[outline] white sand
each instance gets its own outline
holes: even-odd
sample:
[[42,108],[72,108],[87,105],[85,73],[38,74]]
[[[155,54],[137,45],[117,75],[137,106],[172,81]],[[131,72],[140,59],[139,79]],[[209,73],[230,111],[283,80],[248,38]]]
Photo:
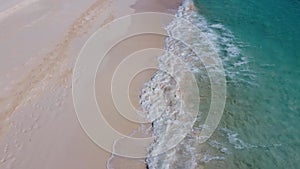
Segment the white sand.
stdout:
[[[157,4],[153,5],[142,5],[146,2],[140,2],[134,5],[134,0],[84,0],[75,0],[62,2],[58,0],[34,0],[12,1],[4,0],[0,5],[0,89],[0,168],[25,169],[82,169],[86,168],[93,169],[106,168],[106,162],[110,154],[102,150],[91,141],[82,130],[76,117],[72,102],[71,87],[71,78],[73,65],[81,47],[90,35],[99,27],[118,17],[138,11],[166,11],[170,8],[169,4],[166,6]],[[151,44],[158,47],[163,44],[162,38],[153,38]],[[129,125],[120,127],[128,134],[133,128]],[[115,166],[121,166],[125,159],[116,160]]]

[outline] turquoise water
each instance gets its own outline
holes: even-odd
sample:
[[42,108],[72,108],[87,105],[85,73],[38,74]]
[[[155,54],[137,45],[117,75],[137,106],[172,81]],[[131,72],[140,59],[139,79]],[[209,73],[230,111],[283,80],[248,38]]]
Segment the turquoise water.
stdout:
[[[300,0],[250,0],[195,0],[195,4],[199,11],[200,15],[204,16],[209,23],[214,24],[221,24],[229,30],[234,36],[235,45],[240,49],[236,60],[241,63],[245,57],[246,66],[241,67],[235,65],[237,62],[228,63],[224,64],[226,70],[232,70],[228,74],[228,96],[224,115],[218,129],[210,140],[211,149],[219,149],[218,155],[223,157],[216,160],[212,160],[204,165],[206,169],[215,168],[242,169],[300,169]],[[223,58],[227,57],[228,51],[224,50],[221,54]]]

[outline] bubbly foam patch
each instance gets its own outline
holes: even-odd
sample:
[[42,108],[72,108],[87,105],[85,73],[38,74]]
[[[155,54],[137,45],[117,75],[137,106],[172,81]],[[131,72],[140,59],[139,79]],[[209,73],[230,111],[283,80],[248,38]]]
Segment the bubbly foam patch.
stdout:
[[[169,52],[163,55],[158,58],[159,68],[161,71],[156,72],[150,81],[146,83],[142,91],[140,102],[143,108],[148,114],[149,119],[154,120],[153,125],[153,133],[155,137],[155,141],[149,148],[149,156],[146,160],[149,168],[185,168],[192,169],[215,160],[225,160],[224,155],[230,153],[226,147],[220,143],[208,141],[208,143],[198,144],[201,139],[199,135],[201,129],[206,126],[201,126],[201,120],[205,118],[206,105],[209,105],[210,96],[210,84],[205,67],[201,61],[204,58],[210,58],[211,55],[219,55],[222,60],[228,80],[233,82],[237,79],[243,79],[246,73],[241,75],[239,71],[249,72],[245,65],[249,62],[247,57],[242,57],[238,46],[232,33],[221,24],[209,24],[204,17],[198,14],[191,0],[185,0],[178,10],[175,19],[165,28],[170,36],[165,40],[165,50]],[[181,71],[182,65],[187,65],[189,71],[193,73],[197,78],[199,85],[200,96],[202,100],[203,106],[200,105],[200,111],[194,126],[181,142],[167,152],[157,155],[155,153],[166,147],[172,140],[180,135],[180,127],[176,130],[172,130],[172,126],[187,126],[191,122],[178,117],[189,116],[189,113],[180,111],[180,108],[183,103],[180,96],[180,89],[178,83],[167,72],[177,73]],[[184,39],[189,41],[197,51],[193,51],[185,44],[173,38],[174,36],[180,39]],[[201,32],[195,31],[186,25],[182,20],[187,20],[197,26]],[[248,72],[250,78],[254,75]],[[214,146],[214,150],[210,149]]]

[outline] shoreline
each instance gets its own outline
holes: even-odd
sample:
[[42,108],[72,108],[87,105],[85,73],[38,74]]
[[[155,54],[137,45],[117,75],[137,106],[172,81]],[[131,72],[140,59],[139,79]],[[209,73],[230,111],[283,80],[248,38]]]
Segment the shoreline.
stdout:
[[[135,13],[144,12],[162,12],[174,14],[181,3],[181,1],[174,1],[168,4],[166,1],[148,0],[147,1],[143,0],[138,0],[135,4],[131,6],[135,11]],[[128,41],[127,44],[131,44],[129,50],[127,45],[127,48],[125,49],[121,47],[117,47],[117,51],[123,51],[123,52],[121,53],[126,56],[134,51],[137,51],[144,48],[158,48],[163,49],[165,45],[165,37],[159,37],[144,35],[139,37],[139,36],[132,38],[133,42]],[[144,169],[148,168],[145,159],[132,159],[118,156],[111,154],[110,158],[107,161],[107,168],[111,168],[115,169],[120,168],[127,168]],[[135,90],[131,90],[130,97],[134,107],[141,106],[139,103],[139,96],[142,89],[143,85],[151,79],[153,75],[153,71],[146,71],[142,72],[143,76],[142,78],[136,78],[136,83],[134,85]],[[137,125],[135,129],[131,131],[131,133],[138,132],[134,137],[150,137],[152,133],[146,133],[150,129],[151,131],[151,124],[146,125]],[[109,75],[109,72],[113,71],[109,69],[114,69],[114,65],[107,65],[105,76]],[[120,123],[121,119],[116,120],[111,120],[110,124],[115,127]],[[108,85],[106,89],[102,84],[102,97],[106,95],[104,90],[109,90]],[[121,54],[117,52],[112,54],[111,58],[112,58]],[[120,147],[122,143],[119,139],[114,146],[118,145]],[[96,95],[99,95],[99,101],[101,97],[101,91]],[[107,112],[114,112],[114,110],[107,109]],[[99,85],[102,78],[96,78],[99,79],[99,83],[97,86],[101,86]],[[116,119],[117,113],[112,116]],[[140,128],[146,128],[141,131],[139,132]],[[135,45],[135,41],[140,43]],[[97,85],[97,79],[96,82]]]
[[[70,83],[73,65],[81,46],[89,36],[93,32],[100,26],[105,24],[122,15],[143,11],[170,12],[174,11],[179,1],[168,2],[154,0],[150,1],[140,0],[135,3],[131,0],[123,1],[113,0],[109,1],[101,0],[96,1],[90,0],[83,2],[74,0],[73,4],[46,1],[37,1],[15,11],[11,12],[3,17],[0,24],[5,26],[6,35],[2,34],[5,50],[1,50],[1,55],[12,56],[11,63],[4,65],[7,59],[5,57],[1,65],[1,86],[5,89],[0,94],[0,104],[5,106],[1,106],[1,131],[2,135],[0,139],[1,161],[0,166],[6,168],[17,168],[21,166],[27,168],[83,168],[87,166],[91,168],[105,168],[110,154],[96,146],[86,135],[82,130],[75,115],[72,100]],[[153,45],[164,45],[156,38],[152,40]],[[23,51],[13,53],[15,48],[22,49]],[[119,165],[123,166],[125,161],[121,160]],[[22,36],[25,41],[18,41]],[[22,20],[24,14],[28,19]],[[133,128],[128,127],[127,133]],[[61,16],[65,20],[59,20]],[[30,39],[30,43],[25,43]],[[11,67],[16,68],[11,71]]]

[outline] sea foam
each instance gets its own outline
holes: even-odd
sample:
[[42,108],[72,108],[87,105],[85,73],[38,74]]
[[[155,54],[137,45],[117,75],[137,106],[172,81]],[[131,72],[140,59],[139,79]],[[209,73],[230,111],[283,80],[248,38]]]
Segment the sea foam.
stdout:
[[[245,68],[243,66],[248,63],[247,59],[240,57],[240,48],[236,46],[233,34],[221,24],[209,24],[206,19],[197,12],[191,0],[185,0],[179,8],[173,21],[165,28],[169,36],[165,41],[165,49],[167,52],[158,58],[159,67],[160,71],[156,72],[150,81],[145,84],[141,96],[140,102],[142,107],[148,114],[148,119],[153,120],[153,133],[155,137],[155,141],[149,148],[149,154],[146,160],[149,169],[163,168],[165,169],[172,168],[189,169],[198,168],[206,163],[215,160],[225,160],[225,157],[216,154],[224,154],[228,153],[228,149],[224,146],[217,149],[218,153],[211,151],[209,147],[212,147],[208,143],[200,144],[201,137],[199,133],[203,127],[201,125],[205,116],[207,115],[210,99],[210,80],[207,74],[209,68],[215,71],[221,71],[217,64],[208,66],[203,64],[203,59],[208,58],[212,59],[216,58],[220,58],[225,66],[225,72],[228,80],[232,79],[236,79],[236,76],[240,76],[237,70],[237,67]],[[182,105],[185,104],[180,95],[181,90],[177,80],[172,75],[182,71],[186,68],[196,76],[201,103],[198,114],[196,119],[186,118],[191,116],[190,112],[181,111]],[[175,140],[183,136],[185,137],[172,148],[168,150],[168,146],[174,144]],[[184,22],[187,21],[197,27],[197,30],[193,29]],[[184,42],[189,41],[188,45]],[[218,62],[218,59],[212,62]]]

